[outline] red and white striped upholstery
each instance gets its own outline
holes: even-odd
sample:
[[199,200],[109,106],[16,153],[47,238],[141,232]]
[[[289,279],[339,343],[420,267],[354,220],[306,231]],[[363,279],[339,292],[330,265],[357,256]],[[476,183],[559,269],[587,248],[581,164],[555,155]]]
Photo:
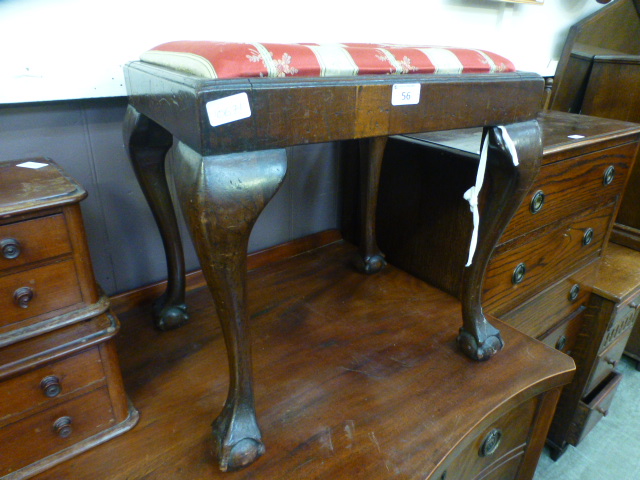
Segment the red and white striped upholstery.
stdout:
[[278,77],[299,76],[310,77],[366,75],[371,74],[445,74],[509,72],[516,71],[513,63],[501,56],[490,52],[474,49],[428,46],[413,46],[382,44],[333,44],[329,45],[311,44],[233,43],[206,41],[177,41],[160,45],[140,55],[142,61],[170,68],[201,77],[215,79],[246,77]]

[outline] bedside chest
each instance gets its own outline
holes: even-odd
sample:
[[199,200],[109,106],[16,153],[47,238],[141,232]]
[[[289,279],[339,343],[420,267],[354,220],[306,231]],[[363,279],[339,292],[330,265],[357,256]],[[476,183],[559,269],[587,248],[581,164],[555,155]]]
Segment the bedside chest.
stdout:
[[[631,300],[618,304],[591,293],[598,261],[608,240],[627,178],[638,149],[640,125],[558,112],[543,112],[538,118],[543,134],[544,151],[539,175],[525,200],[505,230],[488,266],[483,295],[483,309],[530,336],[573,356],[576,363],[576,377],[563,391],[550,431],[549,442],[558,456],[570,442],[575,445],[589,429],[581,427],[582,435],[573,435],[573,425],[583,406],[601,407],[611,399],[618,378],[609,374],[623,347],[633,322],[625,313]],[[455,248],[452,236],[468,235],[471,230],[471,215],[462,194],[474,183],[480,131],[475,130],[408,135],[396,138],[390,143],[383,167],[378,205],[378,239],[380,247],[390,262],[457,296],[464,266],[445,264],[437,252]],[[485,197],[500,194],[492,186],[492,178],[487,177],[483,189]],[[449,175],[453,165],[456,175]]]
[[118,320],[110,312],[108,299],[100,292],[94,278],[79,205],[87,193],[47,158],[0,162],[0,311],[4,312],[0,319],[0,441],[4,451],[0,458],[0,479],[26,478],[131,428],[138,419],[137,411],[129,405],[125,395],[114,345],[111,340],[119,328]]

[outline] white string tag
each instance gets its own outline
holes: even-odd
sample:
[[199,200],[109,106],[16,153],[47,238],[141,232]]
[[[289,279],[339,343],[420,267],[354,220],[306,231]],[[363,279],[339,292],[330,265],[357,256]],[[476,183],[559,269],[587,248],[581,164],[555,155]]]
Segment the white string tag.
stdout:
[[[477,245],[478,235],[478,231],[480,220],[478,205],[478,197],[484,181],[488,153],[489,139],[488,141],[488,131],[483,135],[480,153],[480,157],[478,169],[476,177],[476,184],[468,189],[464,194],[464,199],[468,201],[473,217],[473,230],[470,243],[468,260],[465,266],[468,267],[472,264]],[[503,140],[511,156],[514,166],[519,166],[519,161],[515,145],[504,126],[498,126],[502,134]]]

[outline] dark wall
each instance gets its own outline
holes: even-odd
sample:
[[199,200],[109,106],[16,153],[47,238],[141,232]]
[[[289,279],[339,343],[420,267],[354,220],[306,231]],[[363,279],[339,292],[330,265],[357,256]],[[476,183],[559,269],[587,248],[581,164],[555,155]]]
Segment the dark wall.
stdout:
[[[81,203],[96,279],[108,294],[120,293],[164,279],[166,274],[162,245],[152,216],[128,162],[122,138],[122,121],[127,103],[125,98],[99,99],[0,106],[0,161],[43,156],[53,159],[88,191],[89,197]],[[306,235],[338,226],[339,180],[338,156],[334,144],[320,144],[288,149],[289,164],[287,177],[281,189],[260,217],[251,236],[250,251],[254,251]],[[185,254],[188,271],[199,269],[198,261],[184,225],[181,221],[185,242]]]

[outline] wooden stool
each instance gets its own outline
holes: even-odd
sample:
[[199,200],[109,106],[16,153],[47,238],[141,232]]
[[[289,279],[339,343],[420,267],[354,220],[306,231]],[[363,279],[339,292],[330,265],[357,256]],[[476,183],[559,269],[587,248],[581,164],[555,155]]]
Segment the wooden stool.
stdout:
[[[350,44],[325,46],[321,45],[235,44],[216,42],[174,42],[156,47],[125,68],[130,102],[125,125],[125,138],[136,174],[153,210],[165,244],[169,273],[169,288],[156,305],[156,325],[162,329],[177,327],[188,319],[184,302],[184,270],[179,236],[165,176],[164,157],[171,149],[169,168],[224,330],[229,358],[231,382],[227,403],[213,426],[221,470],[235,469],[253,462],[264,450],[254,408],[246,307],[246,259],[249,234],[260,212],[279,188],[286,172],[286,147],[300,144],[358,139],[361,143],[363,229],[360,235],[360,268],[366,273],[377,272],[385,263],[375,241],[375,207],[382,154],[389,135],[414,132],[484,126],[488,147],[487,169],[491,171],[501,194],[486,200],[477,232],[478,248],[464,274],[461,299],[463,326],[457,340],[465,354],[477,360],[487,360],[504,346],[499,331],[486,320],[480,304],[484,273],[493,248],[538,171],[541,154],[540,132],[535,117],[540,105],[545,81],[537,75],[515,72],[512,64],[498,55],[476,50],[434,47]],[[469,196],[475,210],[477,192]]]

